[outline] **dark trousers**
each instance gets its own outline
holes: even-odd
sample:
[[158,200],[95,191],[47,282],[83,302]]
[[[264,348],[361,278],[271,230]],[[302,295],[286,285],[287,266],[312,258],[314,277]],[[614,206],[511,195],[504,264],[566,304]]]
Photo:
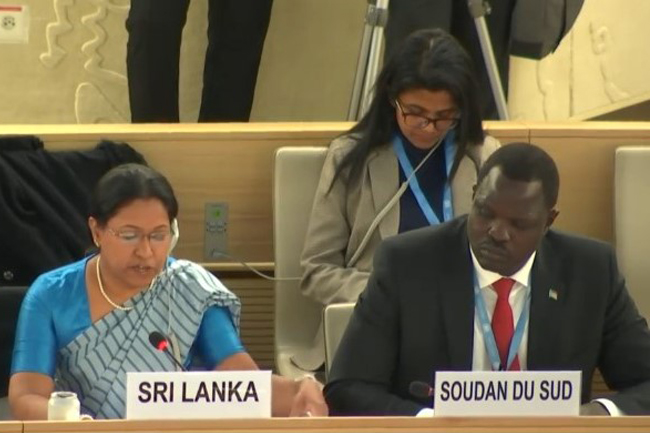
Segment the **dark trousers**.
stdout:
[[[261,55],[270,18],[272,0],[209,0],[209,13],[208,45],[203,76],[203,90],[198,122],[235,121],[249,121]],[[132,0],[126,25],[129,35],[127,47],[127,70],[132,122],[179,122],[179,66],[182,31],[186,21],[189,0]]]
[[[480,43],[473,18],[469,12],[467,0],[392,0],[389,4],[389,17],[385,33],[386,44],[385,49],[385,59],[389,57],[409,34],[416,30],[435,27],[443,29],[452,34],[468,52],[472,58],[476,68],[479,87],[482,100],[482,111],[484,119],[498,119],[498,113],[492,93],[486,66],[480,47]],[[516,0],[494,0],[490,1],[492,12],[485,17],[504,92],[508,91],[509,52],[511,19]]]

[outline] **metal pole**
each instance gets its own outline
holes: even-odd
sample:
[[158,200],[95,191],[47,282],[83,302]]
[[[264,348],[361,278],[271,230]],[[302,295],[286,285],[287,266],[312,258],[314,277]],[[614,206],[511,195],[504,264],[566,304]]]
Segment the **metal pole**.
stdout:
[[490,13],[490,6],[488,2],[484,0],[468,0],[468,5],[470,13],[474,19],[481,47],[482,52],[491,86],[492,93],[496,104],[500,120],[509,120],[506,100],[501,81],[485,19],[485,15]]
[[[370,49],[371,39],[373,27],[370,23],[369,17],[370,17],[374,8],[374,4],[369,4],[366,15],[364,29],[357,63],[351,99],[350,102],[347,119],[352,121],[358,119],[358,111],[359,111],[361,95],[363,91],[363,86]],[[368,0],[369,3],[373,0]]]
[[383,29],[386,25],[388,12],[388,6],[389,0],[368,0],[368,6],[365,19],[365,24],[355,76],[353,88],[348,114],[348,120],[357,120],[364,115],[370,103],[371,97],[371,90],[374,85],[378,71],[381,58],[381,51],[383,44]]

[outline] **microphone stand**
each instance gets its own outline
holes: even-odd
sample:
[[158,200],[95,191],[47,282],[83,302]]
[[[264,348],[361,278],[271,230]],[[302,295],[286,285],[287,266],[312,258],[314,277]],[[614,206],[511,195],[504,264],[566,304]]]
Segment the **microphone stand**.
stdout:
[[495,101],[500,120],[508,120],[509,118],[505,96],[503,89],[488,30],[485,18],[485,15],[490,13],[491,9],[490,4],[485,0],[468,0],[468,5],[469,11],[474,20],[482,52],[483,57],[491,86],[492,93]]
[[347,119],[351,121],[360,119],[366,112],[371,99],[370,91],[374,85],[378,72],[381,57],[384,38],[384,31],[388,18],[388,8],[389,0],[368,0],[368,5],[365,17],[365,25],[356,69],[354,82],[351,99],[348,111]]

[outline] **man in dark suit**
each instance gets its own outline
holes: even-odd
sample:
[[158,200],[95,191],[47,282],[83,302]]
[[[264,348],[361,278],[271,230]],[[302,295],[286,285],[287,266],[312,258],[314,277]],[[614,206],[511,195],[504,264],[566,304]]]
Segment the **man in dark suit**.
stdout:
[[[431,398],[412,396],[408,390],[413,381],[425,381],[433,386],[435,371],[502,370],[582,370],[582,414],[642,414],[650,412],[650,332],[645,321],[639,314],[620,274],[611,247],[601,242],[549,230],[558,213],[556,207],[560,178],[553,160],[541,148],[525,143],[516,143],[501,147],[485,163],[479,172],[471,213],[436,227],[429,227],[387,239],[376,252],[373,270],[367,288],[360,298],[334,360],[325,394],[332,414],[358,415],[371,414],[413,415],[430,412]],[[609,387],[619,392],[604,399],[591,400],[591,379],[597,366]]]

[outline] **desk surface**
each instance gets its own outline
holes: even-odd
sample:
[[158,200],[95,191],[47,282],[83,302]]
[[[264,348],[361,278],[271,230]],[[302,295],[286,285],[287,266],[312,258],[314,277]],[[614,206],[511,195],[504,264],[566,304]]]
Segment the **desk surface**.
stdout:
[[19,433],[23,432],[23,422],[17,421],[0,421],[0,433]]
[[[615,418],[593,417],[558,418],[442,418],[379,417],[373,418],[306,418],[255,420],[135,421],[113,420],[109,421],[63,422],[25,422],[23,431],[27,433],[40,432],[79,432],[83,431],[127,433],[132,432],[229,432],[236,433],[315,432],[420,432],[471,432],[478,433],[501,432],[572,432],[607,433],[646,432],[650,431],[650,417],[629,417]],[[3,430],[0,423],[0,432],[19,431],[15,429]]]

